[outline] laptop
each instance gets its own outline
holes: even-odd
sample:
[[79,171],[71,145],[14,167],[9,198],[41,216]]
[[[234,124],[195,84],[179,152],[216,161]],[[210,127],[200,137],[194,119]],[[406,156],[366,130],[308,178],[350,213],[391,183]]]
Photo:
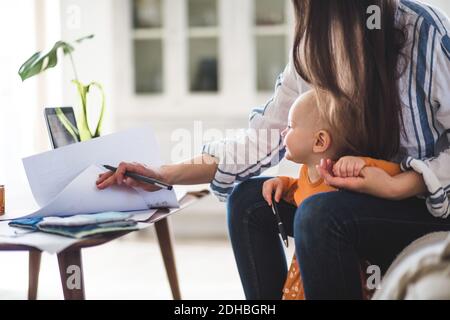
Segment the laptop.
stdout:
[[60,119],[57,113],[57,109],[60,109],[67,119],[73,126],[77,127],[76,118],[72,107],[62,107],[58,108],[44,108],[44,115],[47,128],[51,144],[53,149],[59,148],[68,145],[79,142],[80,140],[79,135],[70,130],[68,130],[64,124]]

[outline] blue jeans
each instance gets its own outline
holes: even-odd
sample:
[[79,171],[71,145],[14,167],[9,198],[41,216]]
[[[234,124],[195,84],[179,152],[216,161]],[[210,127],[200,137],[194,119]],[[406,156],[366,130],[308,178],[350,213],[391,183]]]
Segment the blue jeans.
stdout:
[[[379,267],[383,274],[401,250],[414,240],[428,233],[438,231],[450,231],[450,219],[434,218],[427,210],[424,199],[412,198],[401,201],[392,201],[346,191],[337,191],[313,195],[297,207],[282,201],[279,205],[280,214],[288,234],[294,237],[296,250],[307,299],[362,299],[359,260],[364,259]],[[287,272],[287,265],[283,245],[280,240],[274,215],[262,196],[262,185],[269,177],[256,177],[248,180],[236,186],[227,203],[229,234],[243,288],[247,299],[280,299]]]

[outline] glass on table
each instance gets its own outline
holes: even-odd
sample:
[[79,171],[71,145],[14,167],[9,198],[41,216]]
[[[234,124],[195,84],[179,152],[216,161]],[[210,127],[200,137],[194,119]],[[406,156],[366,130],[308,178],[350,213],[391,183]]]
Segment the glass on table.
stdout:
[[0,185],[0,215],[6,214],[5,213],[5,187],[4,185]]

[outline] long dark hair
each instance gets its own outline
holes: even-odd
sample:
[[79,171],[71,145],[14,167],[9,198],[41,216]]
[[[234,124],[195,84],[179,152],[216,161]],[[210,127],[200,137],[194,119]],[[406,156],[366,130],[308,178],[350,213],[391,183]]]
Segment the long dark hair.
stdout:
[[[325,109],[331,124],[343,133],[340,137],[350,152],[356,154],[364,154],[375,158],[388,159],[396,155],[400,146],[400,136],[403,126],[398,80],[404,70],[399,68],[406,37],[404,29],[396,26],[395,18],[399,0],[293,0],[296,17],[296,28],[293,55],[294,64],[297,72],[316,89],[329,94],[335,102],[336,109]],[[367,8],[372,5],[380,7],[381,29],[370,29],[365,26],[368,18]]]

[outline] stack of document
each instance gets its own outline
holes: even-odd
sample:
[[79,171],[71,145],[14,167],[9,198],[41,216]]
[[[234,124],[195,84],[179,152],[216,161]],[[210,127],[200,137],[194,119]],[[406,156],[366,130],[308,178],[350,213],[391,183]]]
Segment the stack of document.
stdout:
[[123,161],[128,162],[138,162],[158,168],[162,164],[159,154],[159,147],[152,129],[147,126],[142,128],[134,129],[124,132],[109,135],[83,142],[70,145],[23,159],[25,169],[34,198],[41,208],[27,217],[69,216],[113,211],[125,212],[142,210],[154,208],[175,208],[179,207],[175,192],[171,190],[161,190],[154,192],[147,192],[122,185],[116,185],[104,190],[98,190],[95,183],[99,175],[107,171],[102,165],[105,164],[117,166]]
[[62,218],[63,217],[36,217],[16,219],[9,223],[10,226],[57,234],[80,239],[88,236],[118,231],[127,231],[138,230],[137,223],[136,221],[130,219],[132,215],[127,213],[119,212],[105,212],[103,213],[84,215],[80,215]]

